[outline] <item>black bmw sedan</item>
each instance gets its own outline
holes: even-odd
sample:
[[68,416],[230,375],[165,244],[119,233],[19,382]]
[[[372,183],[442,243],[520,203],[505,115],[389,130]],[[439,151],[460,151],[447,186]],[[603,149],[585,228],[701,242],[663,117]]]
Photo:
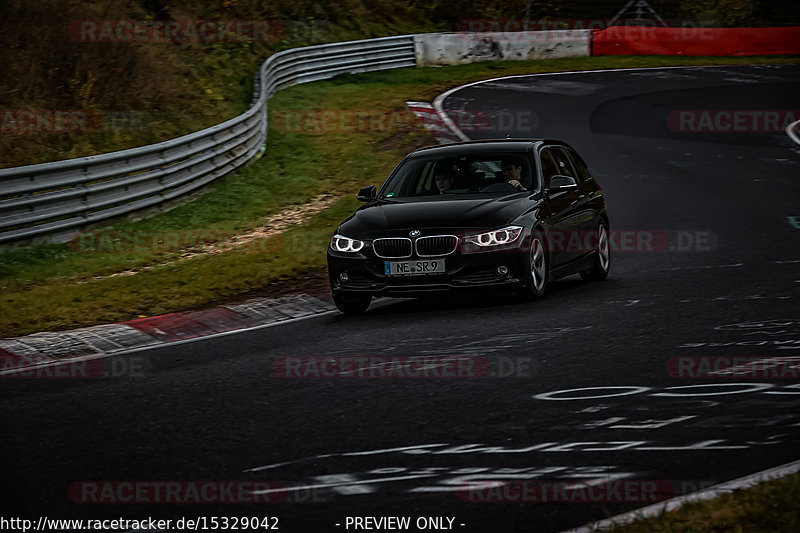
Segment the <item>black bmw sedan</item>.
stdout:
[[409,297],[462,289],[486,288],[499,290],[505,288],[536,298],[544,296],[549,282],[574,273],[587,280],[604,280],[610,268],[609,225],[603,192],[579,154],[565,142],[546,139],[509,139],[467,142],[418,149],[405,157],[378,191],[375,186],[364,187],[357,197],[366,203],[336,229],[327,252],[329,277],[335,305],[344,313],[364,313],[375,296]]

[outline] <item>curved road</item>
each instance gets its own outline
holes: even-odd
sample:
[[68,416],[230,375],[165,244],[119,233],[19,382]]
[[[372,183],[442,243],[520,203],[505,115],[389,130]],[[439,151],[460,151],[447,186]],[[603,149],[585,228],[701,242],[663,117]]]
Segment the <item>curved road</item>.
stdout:
[[[800,109],[800,68],[791,66],[664,69],[518,77],[473,85],[449,94],[443,106],[454,117],[461,109],[488,114],[494,128],[468,132],[473,138],[511,135],[562,138],[577,147],[606,192],[616,241],[611,277],[593,285],[571,278],[558,282],[543,302],[525,303],[466,297],[431,302],[403,301],[383,302],[364,318],[332,314],[265,329],[115,357],[123,363],[147,361],[146,377],[87,380],[8,380],[0,388],[1,447],[4,458],[3,516],[66,518],[241,516],[278,516],[281,531],[344,531],[349,516],[448,516],[457,531],[558,531],[650,503],[652,497],[669,497],[799,459],[800,441],[800,380],[791,378],[791,358],[769,364],[786,374],[698,376],[695,357],[800,357],[800,193],[800,150],[781,131],[689,132],[724,111],[751,111],[749,130],[761,112]],[[318,356],[423,356],[484,363],[494,375],[469,378],[280,378],[274,369],[281,357]],[[75,503],[98,493],[79,491],[99,480],[263,481],[289,492],[268,492],[274,503],[153,504]],[[485,480],[504,481],[508,488],[535,481],[588,483],[606,492],[530,490],[524,503],[512,500],[520,491],[464,490]],[[683,130],[674,112],[686,111]]]

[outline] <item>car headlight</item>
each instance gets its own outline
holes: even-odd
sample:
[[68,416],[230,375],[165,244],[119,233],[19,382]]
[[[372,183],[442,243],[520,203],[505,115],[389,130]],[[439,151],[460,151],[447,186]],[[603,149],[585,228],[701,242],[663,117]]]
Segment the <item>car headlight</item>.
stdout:
[[357,240],[346,237],[342,235],[337,234],[332,237],[330,245],[331,249],[340,252],[358,252],[364,247],[365,243],[364,241]]
[[504,228],[474,235],[469,235],[464,238],[466,243],[474,244],[480,246],[485,247],[509,244],[517,240],[522,232],[523,228],[519,226],[509,226]]

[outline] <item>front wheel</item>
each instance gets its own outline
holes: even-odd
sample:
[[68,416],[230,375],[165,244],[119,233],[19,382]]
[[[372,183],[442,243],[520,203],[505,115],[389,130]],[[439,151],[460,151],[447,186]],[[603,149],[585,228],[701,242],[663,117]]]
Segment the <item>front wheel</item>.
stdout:
[[534,230],[531,236],[531,244],[529,254],[529,263],[527,275],[527,295],[533,299],[538,299],[544,296],[546,292],[548,283],[548,258],[545,250],[544,239],[540,231]]
[[609,237],[607,228],[605,222],[600,221],[597,231],[597,247],[593,259],[593,265],[590,269],[580,272],[581,278],[586,281],[600,281],[605,280],[608,276],[610,268],[610,254]]
[[361,293],[349,294],[345,296],[340,293],[335,293],[333,296],[333,301],[338,310],[345,314],[352,315],[356,315],[365,313],[369,307],[372,299],[372,295],[368,293],[364,294]]

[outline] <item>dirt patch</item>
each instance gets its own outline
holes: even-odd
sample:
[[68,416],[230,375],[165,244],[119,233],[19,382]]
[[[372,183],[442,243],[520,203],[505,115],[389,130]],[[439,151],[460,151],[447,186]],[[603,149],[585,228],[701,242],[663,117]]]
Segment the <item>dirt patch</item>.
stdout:
[[190,246],[177,258],[160,263],[139,268],[122,271],[105,276],[93,276],[95,280],[100,279],[134,275],[138,273],[181,262],[198,256],[219,254],[240,248],[260,239],[265,240],[283,233],[293,225],[300,224],[307,220],[312,216],[324,210],[341,197],[330,193],[323,193],[318,195],[306,204],[290,207],[268,218],[265,224],[247,233],[234,236],[223,242],[211,241],[199,246]]

